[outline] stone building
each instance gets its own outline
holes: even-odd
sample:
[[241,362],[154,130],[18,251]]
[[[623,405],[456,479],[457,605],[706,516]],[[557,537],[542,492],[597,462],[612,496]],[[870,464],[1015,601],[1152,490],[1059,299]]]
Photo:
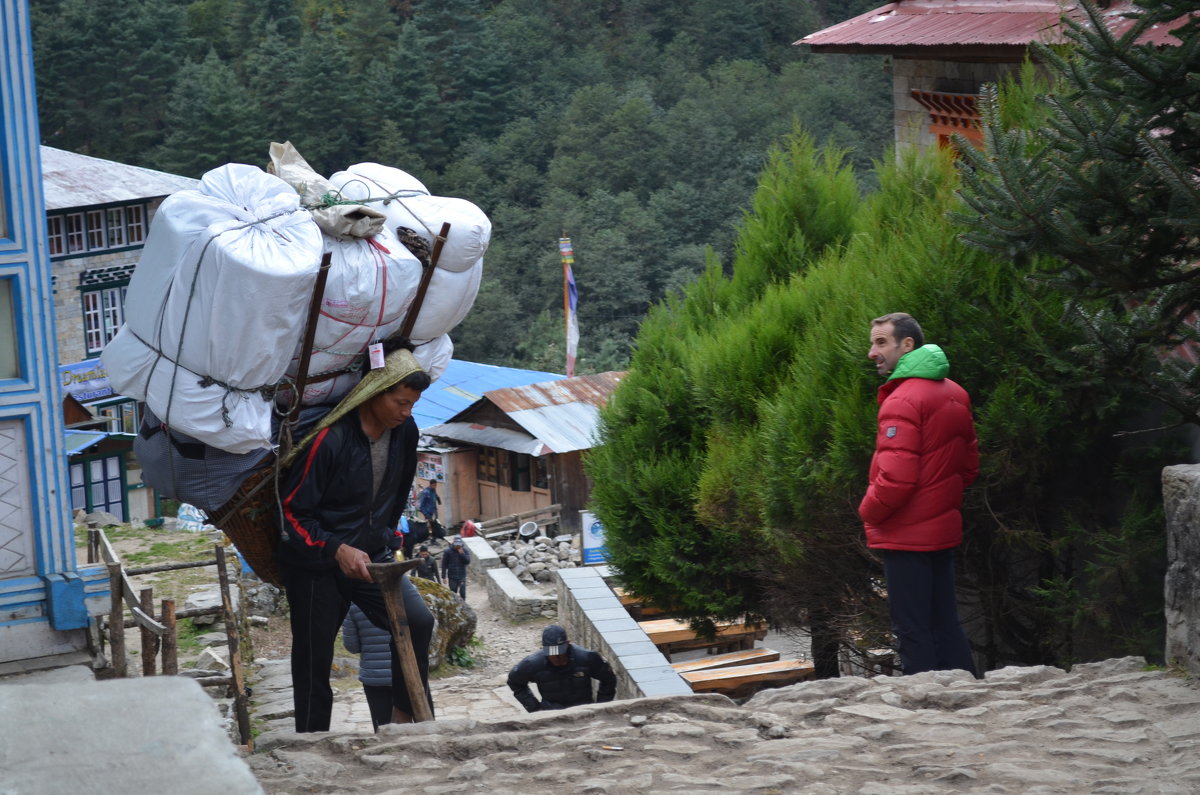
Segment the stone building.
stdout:
[[46,247],[50,262],[58,380],[63,392],[83,405],[93,417],[73,424],[67,443],[72,509],[104,511],[124,520],[157,516],[154,496],[130,470],[128,454],[140,420],[137,402],[114,394],[98,355],[124,321],[125,293],[155,212],[167,194],[199,184],[196,180],[43,146],[40,149],[45,207]]

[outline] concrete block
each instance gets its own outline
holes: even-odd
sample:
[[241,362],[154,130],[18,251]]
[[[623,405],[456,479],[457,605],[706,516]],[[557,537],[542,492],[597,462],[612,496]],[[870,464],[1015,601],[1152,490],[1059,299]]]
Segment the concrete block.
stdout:
[[591,622],[597,631],[606,636],[606,637],[618,632],[636,631],[644,635],[644,632],[638,627],[637,622],[630,617],[624,617]]
[[[194,681],[179,677],[148,677],[79,684],[40,684],[0,688],[0,731],[4,738],[3,791],[27,793],[102,792],[163,792],[165,787],[174,795],[237,795],[263,792],[244,760],[237,756],[214,703]],[[80,716],[93,716],[97,720],[82,720]]]

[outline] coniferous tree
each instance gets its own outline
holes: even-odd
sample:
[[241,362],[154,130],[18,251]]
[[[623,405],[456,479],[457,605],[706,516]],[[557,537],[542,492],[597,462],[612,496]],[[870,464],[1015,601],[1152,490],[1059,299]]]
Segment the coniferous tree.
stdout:
[[[602,442],[587,458],[597,515],[604,522],[613,563],[635,593],[678,607],[695,621],[756,614],[782,625],[811,627],[819,671],[835,673],[838,637],[849,647],[881,645],[887,636],[880,565],[866,549],[857,513],[872,449],[878,380],[865,359],[870,318],[899,309],[912,312],[950,356],[952,377],[967,387],[973,398],[983,463],[980,480],[966,495],[961,588],[971,635],[988,668],[1011,662],[1057,664],[1134,652],[1157,658],[1163,624],[1145,619],[1159,602],[1145,585],[1161,575],[1161,533],[1154,531],[1157,465],[1172,459],[1165,450],[1116,444],[1110,432],[1141,408],[1140,395],[1126,382],[1099,383],[1066,354],[1082,337],[1059,321],[1064,299],[1028,281],[1028,267],[963,247],[946,212],[957,205],[951,159],[935,153],[881,169],[879,189],[859,199],[854,178],[835,155],[822,167],[810,144],[795,143],[771,161],[739,236],[732,275],[711,268],[678,299],[654,307],[637,337],[629,373],[602,415]],[[1130,568],[1139,575],[1122,580],[1117,573]]]
[[[1088,25],[1065,20],[1073,48],[1068,55],[1040,45],[1034,49],[1054,75],[1053,93],[1045,95],[1046,117],[1037,129],[1006,128],[993,92],[985,93],[986,151],[963,150],[964,195],[971,207],[966,243],[1027,260],[1037,253],[1050,256],[1042,273],[1057,285],[1084,297],[1108,299],[1098,307],[1072,306],[1071,315],[1087,333],[1091,343],[1079,349],[1101,371],[1138,381],[1187,420],[1200,420],[1200,370],[1177,357],[1162,357],[1163,350],[1198,340],[1194,316],[1200,305],[1200,191],[1194,177],[1200,167],[1200,17],[1186,17],[1200,10],[1195,0],[1145,0],[1126,33],[1115,37],[1106,26],[1107,13],[1086,2]],[[1166,45],[1138,44],[1141,35],[1173,27],[1174,40]]]
[[181,71],[167,114],[167,121],[171,132],[153,157],[156,168],[173,173],[196,177],[213,168],[232,162],[258,164],[265,162],[270,142],[265,139],[262,118],[249,92],[240,82],[230,67],[223,63],[213,50],[202,63],[186,65]]

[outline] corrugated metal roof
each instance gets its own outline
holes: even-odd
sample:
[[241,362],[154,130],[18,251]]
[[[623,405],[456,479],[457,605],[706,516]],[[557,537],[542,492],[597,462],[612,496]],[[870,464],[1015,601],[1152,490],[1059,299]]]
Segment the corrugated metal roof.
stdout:
[[589,449],[594,446],[600,408],[624,376],[624,372],[609,372],[486,392],[485,396],[547,448],[548,452],[561,453]]
[[45,146],[40,146],[46,211],[50,211],[96,205],[137,201],[166,196],[179,190],[192,188],[199,184],[198,180],[140,167],[128,165]]
[[566,378],[486,391],[483,399],[496,406],[528,433],[528,438],[514,431],[476,424],[471,421],[478,401],[452,417],[443,425],[421,429],[428,435],[538,455],[590,449],[594,444],[600,409],[624,375],[622,371]]
[[455,441],[487,447],[492,447],[538,456],[552,452],[539,440],[527,434],[509,429],[504,429],[466,422],[449,422],[422,430],[425,434]]
[[544,382],[487,391],[484,395],[505,412],[510,414],[525,409],[537,409],[550,406],[583,403],[598,407],[603,405],[624,376],[625,372],[608,372],[598,374],[565,378],[551,382]]
[[487,391],[567,378],[560,374],[491,365],[452,359],[443,373],[425,392],[414,408],[413,415],[419,428],[426,433],[428,428],[446,422],[481,399]]
[[[796,43],[810,46],[814,52],[888,53],[900,48],[961,46],[1023,48],[1033,42],[1054,43],[1064,40],[1059,20],[1063,12],[1076,19],[1086,18],[1078,4],[1039,0],[899,0],[859,16],[808,35]],[[1118,34],[1128,29],[1132,23],[1120,15],[1135,8],[1130,2],[1117,2],[1104,9],[1112,30]],[[1142,37],[1142,43],[1179,45],[1180,41],[1168,32],[1177,25],[1157,26]]]

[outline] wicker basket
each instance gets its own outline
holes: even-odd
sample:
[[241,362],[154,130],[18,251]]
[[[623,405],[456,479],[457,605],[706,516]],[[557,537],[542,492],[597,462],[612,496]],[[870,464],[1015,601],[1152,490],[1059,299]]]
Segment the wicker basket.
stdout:
[[256,471],[244,482],[230,501],[217,511],[212,523],[228,536],[244,560],[259,578],[272,585],[281,586],[282,582],[274,555],[279,541],[279,531],[274,516],[276,508],[276,465],[272,464]]

